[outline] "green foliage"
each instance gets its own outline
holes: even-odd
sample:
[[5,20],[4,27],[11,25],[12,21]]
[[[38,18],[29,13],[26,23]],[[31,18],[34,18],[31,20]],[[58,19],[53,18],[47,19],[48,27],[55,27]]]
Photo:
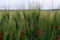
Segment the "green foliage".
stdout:
[[[53,15],[53,19],[51,21],[50,16],[52,14],[48,13],[45,17],[45,15],[41,15],[40,11],[38,12],[33,12],[29,14],[25,13],[27,12],[24,12],[20,13],[22,12],[17,12],[16,14],[11,16],[9,12],[5,12],[2,16],[2,18],[0,20],[1,20],[0,23],[0,40],[56,40],[56,36],[59,35],[60,35],[59,32],[60,34],[60,26],[58,28],[58,25],[60,25],[60,14],[59,16],[58,13],[56,13]],[[2,33],[2,34],[1,35],[1,33]]]

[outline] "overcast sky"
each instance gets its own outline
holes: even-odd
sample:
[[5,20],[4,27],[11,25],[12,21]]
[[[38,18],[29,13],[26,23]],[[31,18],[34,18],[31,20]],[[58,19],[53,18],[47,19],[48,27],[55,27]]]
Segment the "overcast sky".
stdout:
[[[23,8],[28,9],[29,9],[29,3],[30,5],[30,6],[34,6],[36,3],[39,4],[40,4],[41,9],[52,9],[52,0],[0,0],[0,9],[25,9]],[[53,6],[54,10],[55,8],[59,8],[60,6],[60,0],[53,0]],[[24,8],[24,6],[25,6],[25,7]]]

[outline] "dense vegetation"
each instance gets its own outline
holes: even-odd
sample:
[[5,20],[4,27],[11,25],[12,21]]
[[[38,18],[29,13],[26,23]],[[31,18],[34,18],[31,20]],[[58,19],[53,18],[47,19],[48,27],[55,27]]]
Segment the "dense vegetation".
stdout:
[[27,11],[29,12],[25,11],[20,11],[20,12],[18,11],[14,12],[14,15],[11,10],[11,14],[9,11],[5,11],[1,14],[0,12],[0,40],[60,40],[60,14],[57,12],[41,12],[39,9],[36,13],[36,9],[35,11]]

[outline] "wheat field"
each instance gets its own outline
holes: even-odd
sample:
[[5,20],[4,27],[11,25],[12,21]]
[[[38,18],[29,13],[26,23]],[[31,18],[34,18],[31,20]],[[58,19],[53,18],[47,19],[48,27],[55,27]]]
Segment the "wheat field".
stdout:
[[0,40],[60,40],[60,10],[0,10]]

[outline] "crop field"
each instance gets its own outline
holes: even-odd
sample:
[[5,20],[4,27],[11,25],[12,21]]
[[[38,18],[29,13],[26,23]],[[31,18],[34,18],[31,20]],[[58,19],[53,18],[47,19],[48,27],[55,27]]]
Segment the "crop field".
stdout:
[[60,10],[0,10],[0,40],[60,40]]

